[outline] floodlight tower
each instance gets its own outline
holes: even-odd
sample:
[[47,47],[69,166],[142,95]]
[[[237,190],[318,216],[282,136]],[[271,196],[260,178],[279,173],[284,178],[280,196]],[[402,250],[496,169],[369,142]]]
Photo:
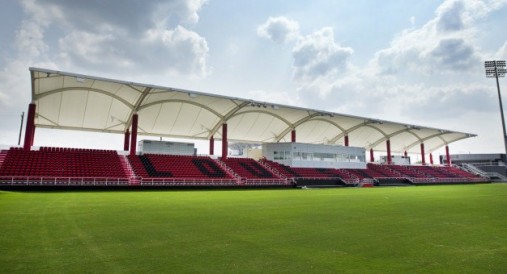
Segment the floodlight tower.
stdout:
[[[486,61],[485,66],[486,78],[496,78],[497,89],[498,93],[500,109],[503,131],[503,137],[506,155],[507,158],[507,136],[503,108],[500,90],[500,87],[498,77],[504,77],[506,73],[506,61],[505,60],[501,61]],[[507,159],[505,159],[503,160],[507,161]]]

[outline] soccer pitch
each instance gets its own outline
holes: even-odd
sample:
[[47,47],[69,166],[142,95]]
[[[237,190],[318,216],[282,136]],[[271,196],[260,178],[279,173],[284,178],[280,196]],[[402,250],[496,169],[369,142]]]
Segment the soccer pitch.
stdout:
[[472,185],[286,190],[174,191],[22,192],[0,191],[0,273],[221,273],[476,273],[503,273],[507,268],[507,184]]

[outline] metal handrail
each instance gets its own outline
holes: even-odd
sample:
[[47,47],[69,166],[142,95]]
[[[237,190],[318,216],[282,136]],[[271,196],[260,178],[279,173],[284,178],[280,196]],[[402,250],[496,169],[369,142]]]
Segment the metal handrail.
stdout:
[[129,178],[109,177],[75,177],[53,176],[0,176],[0,184],[5,185],[67,185],[72,186],[77,185],[81,186],[92,185],[90,186],[99,185],[129,185]]
[[180,186],[191,185],[204,185],[202,184],[211,185],[235,185],[237,184],[235,179],[215,179],[209,178],[211,179],[199,178],[139,178],[139,185],[160,185],[177,186],[182,185]]

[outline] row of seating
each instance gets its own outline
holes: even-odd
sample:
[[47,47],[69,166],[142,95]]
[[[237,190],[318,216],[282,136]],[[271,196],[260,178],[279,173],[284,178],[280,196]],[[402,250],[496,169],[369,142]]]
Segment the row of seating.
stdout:
[[229,167],[238,175],[243,178],[254,179],[281,179],[268,169],[267,169],[254,159],[246,158],[229,158],[221,160]]
[[[128,156],[128,163],[122,163],[117,152],[112,150],[99,150],[44,147],[36,151],[27,151],[17,148],[12,148],[2,154],[3,162],[0,167],[0,176],[44,176],[67,177],[108,177],[127,178],[127,174],[133,173],[137,178],[228,179],[233,179],[232,173],[243,179],[262,180],[289,178],[339,178],[345,181],[354,181],[366,179],[397,178],[448,179],[476,179],[480,177],[454,167],[412,166],[405,166],[368,164],[366,169],[303,168],[299,167],[290,167],[276,162],[265,160],[257,161],[246,158],[233,158],[221,159],[227,167],[222,167],[221,162],[206,156],[190,156],[151,154]],[[127,168],[131,167],[132,171],[128,172]],[[231,172],[225,169],[230,168]]]
[[447,167],[443,166],[445,167],[439,167],[437,168],[443,169],[450,173],[452,173],[460,177],[469,178],[478,178],[479,176],[465,171],[455,167]]
[[81,148],[74,148],[56,147],[40,147],[39,150],[42,151],[62,152],[77,152],[86,153],[97,154],[104,153],[106,154],[111,153],[116,154],[116,151],[112,150],[91,149]]
[[66,151],[50,150],[28,151],[17,149],[10,149],[7,153],[0,169],[0,176],[37,176],[42,177],[46,176],[71,177],[103,177],[126,178],[125,173],[116,152],[106,152],[101,151],[97,152],[89,151],[85,152],[81,151]]
[[135,173],[139,176],[145,178],[188,178],[205,179],[210,178],[214,179],[223,178],[231,179],[232,177],[225,172],[214,160],[209,157],[203,156],[195,156],[191,157],[185,156],[175,155],[145,154],[144,155],[132,156],[127,156]]
[[408,166],[390,165],[386,165],[384,168],[394,170],[402,174],[403,176],[415,178],[428,178],[432,179],[445,178],[453,178],[476,179],[481,177],[470,173],[455,167],[433,166]]
[[420,166],[381,165],[369,163],[366,169],[344,169],[322,168],[313,168],[291,167],[275,162],[264,159],[262,161],[282,174],[290,178],[321,178],[338,177],[348,181],[358,179],[358,180],[369,179],[379,179],[396,178],[401,179],[420,178],[433,179],[434,182],[445,181],[451,179],[463,179],[464,182],[468,179],[478,179],[480,176],[472,174],[455,167]]

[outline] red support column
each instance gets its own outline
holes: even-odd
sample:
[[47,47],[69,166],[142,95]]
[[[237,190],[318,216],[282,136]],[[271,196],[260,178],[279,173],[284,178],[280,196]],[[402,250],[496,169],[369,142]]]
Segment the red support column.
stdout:
[[446,145],[445,150],[446,150],[446,154],[447,166],[451,166],[451,161],[450,156],[449,149],[448,145]]
[[29,104],[28,112],[26,124],[25,134],[24,143],[23,149],[29,151],[33,143],[35,128],[35,115],[36,107],[35,103],[30,103],[32,104]]
[[432,153],[429,154],[430,160],[430,164],[433,165],[434,163]]
[[392,163],[391,152],[390,140],[388,140],[390,139],[386,140],[387,158],[387,163],[390,164]]
[[408,155],[407,151],[404,151],[404,156],[407,157]]
[[214,155],[214,136],[211,136],[209,140],[209,155]]
[[374,162],[374,153],[372,147],[370,150],[370,162]]
[[134,114],[132,118],[131,133],[130,152],[131,157],[136,155],[137,139],[138,120],[138,119],[138,113]]
[[128,151],[129,149],[130,133],[129,129],[127,129],[124,134],[124,151]]
[[296,142],[296,131],[294,128],[291,132],[291,142],[294,142],[292,143]]
[[34,142],[35,132],[36,128],[34,124],[32,128],[31,136],[30,140],[31,142],[30,146],[33,146],[34,144]]
[[227,125],[225,122],[222,126],[222,159],[226,160],[228,153],[228,148],[227,131]]
[[349,137],[350,136],[346,135],[344,137],[344,144],[347,148],[349,145]]
[[422,143],[420,144],[421,154],[421,161],[422,165],[426,165],[425,158],[425,156],[424,143]]

